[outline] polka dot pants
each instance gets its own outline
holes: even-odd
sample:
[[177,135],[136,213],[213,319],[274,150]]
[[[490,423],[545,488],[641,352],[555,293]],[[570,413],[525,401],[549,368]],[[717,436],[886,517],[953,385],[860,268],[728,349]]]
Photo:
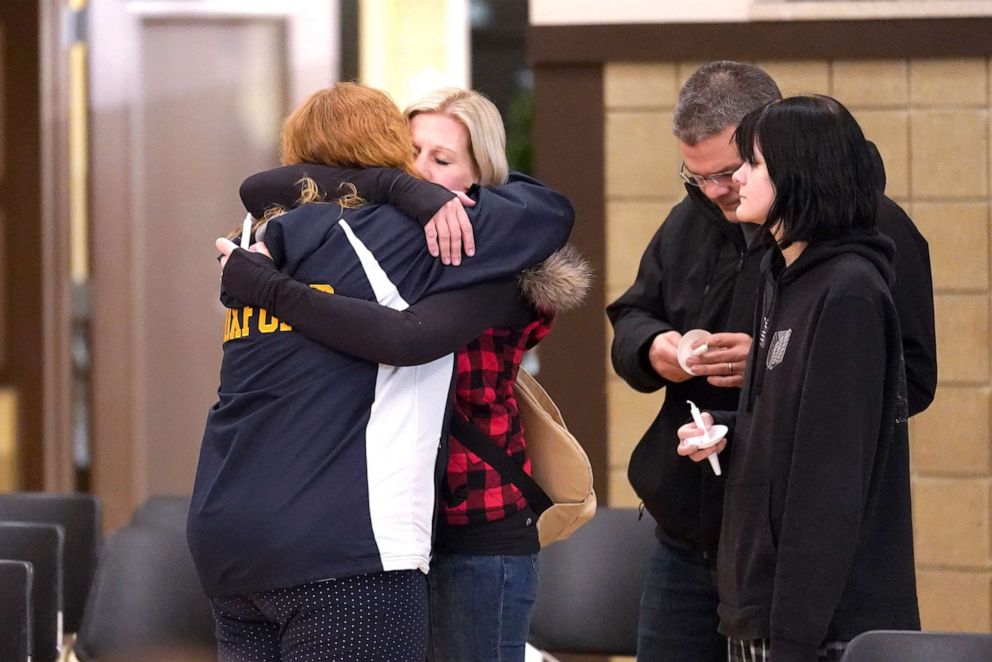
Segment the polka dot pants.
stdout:
[[427,578],[416,569],[362,575],[231,597],[212,599],[220,662],[422,662],[426,659],[427,619]]

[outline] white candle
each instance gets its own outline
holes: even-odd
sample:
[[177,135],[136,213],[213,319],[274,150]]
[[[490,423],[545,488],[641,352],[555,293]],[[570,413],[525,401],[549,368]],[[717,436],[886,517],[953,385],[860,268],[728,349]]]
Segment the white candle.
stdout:
[[240,240],[240,247],[243,249],[248,249],[250,245],[250,239],[253,217],[249,212],[245,217],[243,223],[243,227]]
[[699,356],[705,353],[710,349],[707,343],[704,343],[692,350],[691,356]]
[[[690,412],[696,426],[702,431],[706,441],[709,441],[710,433],[706,426],[699,409],[692,401],[686,400],[690,407]],[[721,468],[716,452],[707,457],[715,475],[721,475]]]

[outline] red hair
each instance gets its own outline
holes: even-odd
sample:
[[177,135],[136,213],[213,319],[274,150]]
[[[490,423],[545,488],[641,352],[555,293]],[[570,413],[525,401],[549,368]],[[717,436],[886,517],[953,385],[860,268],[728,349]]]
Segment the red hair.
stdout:
[[281,161],[283,165],[309,163],[358,168],[369,167],[391,167],[400,168],[413,175],[413,147],[407,121],[388,95],[381,91],[356,83],[344,82],[315,92],[287,117],[283,125],[281,145]]

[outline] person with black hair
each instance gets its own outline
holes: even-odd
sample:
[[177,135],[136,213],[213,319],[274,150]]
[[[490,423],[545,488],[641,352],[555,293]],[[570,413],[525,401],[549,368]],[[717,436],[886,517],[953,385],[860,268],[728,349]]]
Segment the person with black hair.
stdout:
[[893,242],[875,230],[878,199],[872,152],[857,123],[845,107],[831,97],[791,97],[751,112],[741,123],[734,136],[744,163],[733,175],[740,188],[736,215],[741,221],[760,224],[773,235],[777,248],[766,255],[749,359],[738,411],[704,414],[704,422],[729,426],[728,440],[701,451],[695,441],[702,433],[694,422],[679,428],[679,453],[699,461],[728,447],[727,480],[717,566],[720,631],[729,638],[729,661],[811,662],[841,659],[846,642],[867,629],[920,629],[915,580],[909,469],[907,388],[898,313],[891,297]]

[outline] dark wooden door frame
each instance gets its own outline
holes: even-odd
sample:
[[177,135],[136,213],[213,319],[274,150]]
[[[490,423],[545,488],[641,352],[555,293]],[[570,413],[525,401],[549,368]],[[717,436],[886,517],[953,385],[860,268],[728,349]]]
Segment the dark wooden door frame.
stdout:
[[[535,119],[533,127],[534,165],[538,177],[570,198],[576,210],[576,222],[571,241],[591,263],[596,276],[585,305],[574,311],[564,314],[556,321],[555,330],[541,346],[541,381],[556,400],[566,420],[589,455],[594,474],[594,483],[600,502],[608,502],[607,424],[605,391],[606,365],[603,355],[606,339],[603,312],[605,285],[603,277],[605,262],[605,200],[603,194],[603,115],[602,68],[600,64],[559,66],[539,64],[535,68]],[[562,109],[568,109],[568,121],[562,121]]]
[[42,59],[41,20],[43,5],[36,3],[4,3],[0,12],[0,24],[4,27],[2,59],[4,93],[2,97],[4,130],[0,132],[3,172],[0,187],[4,217],[0,226],[0,261],[2,265],[0,332],[0,381],[17,391],[16,440],[21,488],[43,490],[46,486],[46,453],[43,422],[44,382],[43,345],[44,323],[42,290],[47,278],[43,269],[43,247],[48,238],[43,233],[41,186],[47,173],[42,169]]

